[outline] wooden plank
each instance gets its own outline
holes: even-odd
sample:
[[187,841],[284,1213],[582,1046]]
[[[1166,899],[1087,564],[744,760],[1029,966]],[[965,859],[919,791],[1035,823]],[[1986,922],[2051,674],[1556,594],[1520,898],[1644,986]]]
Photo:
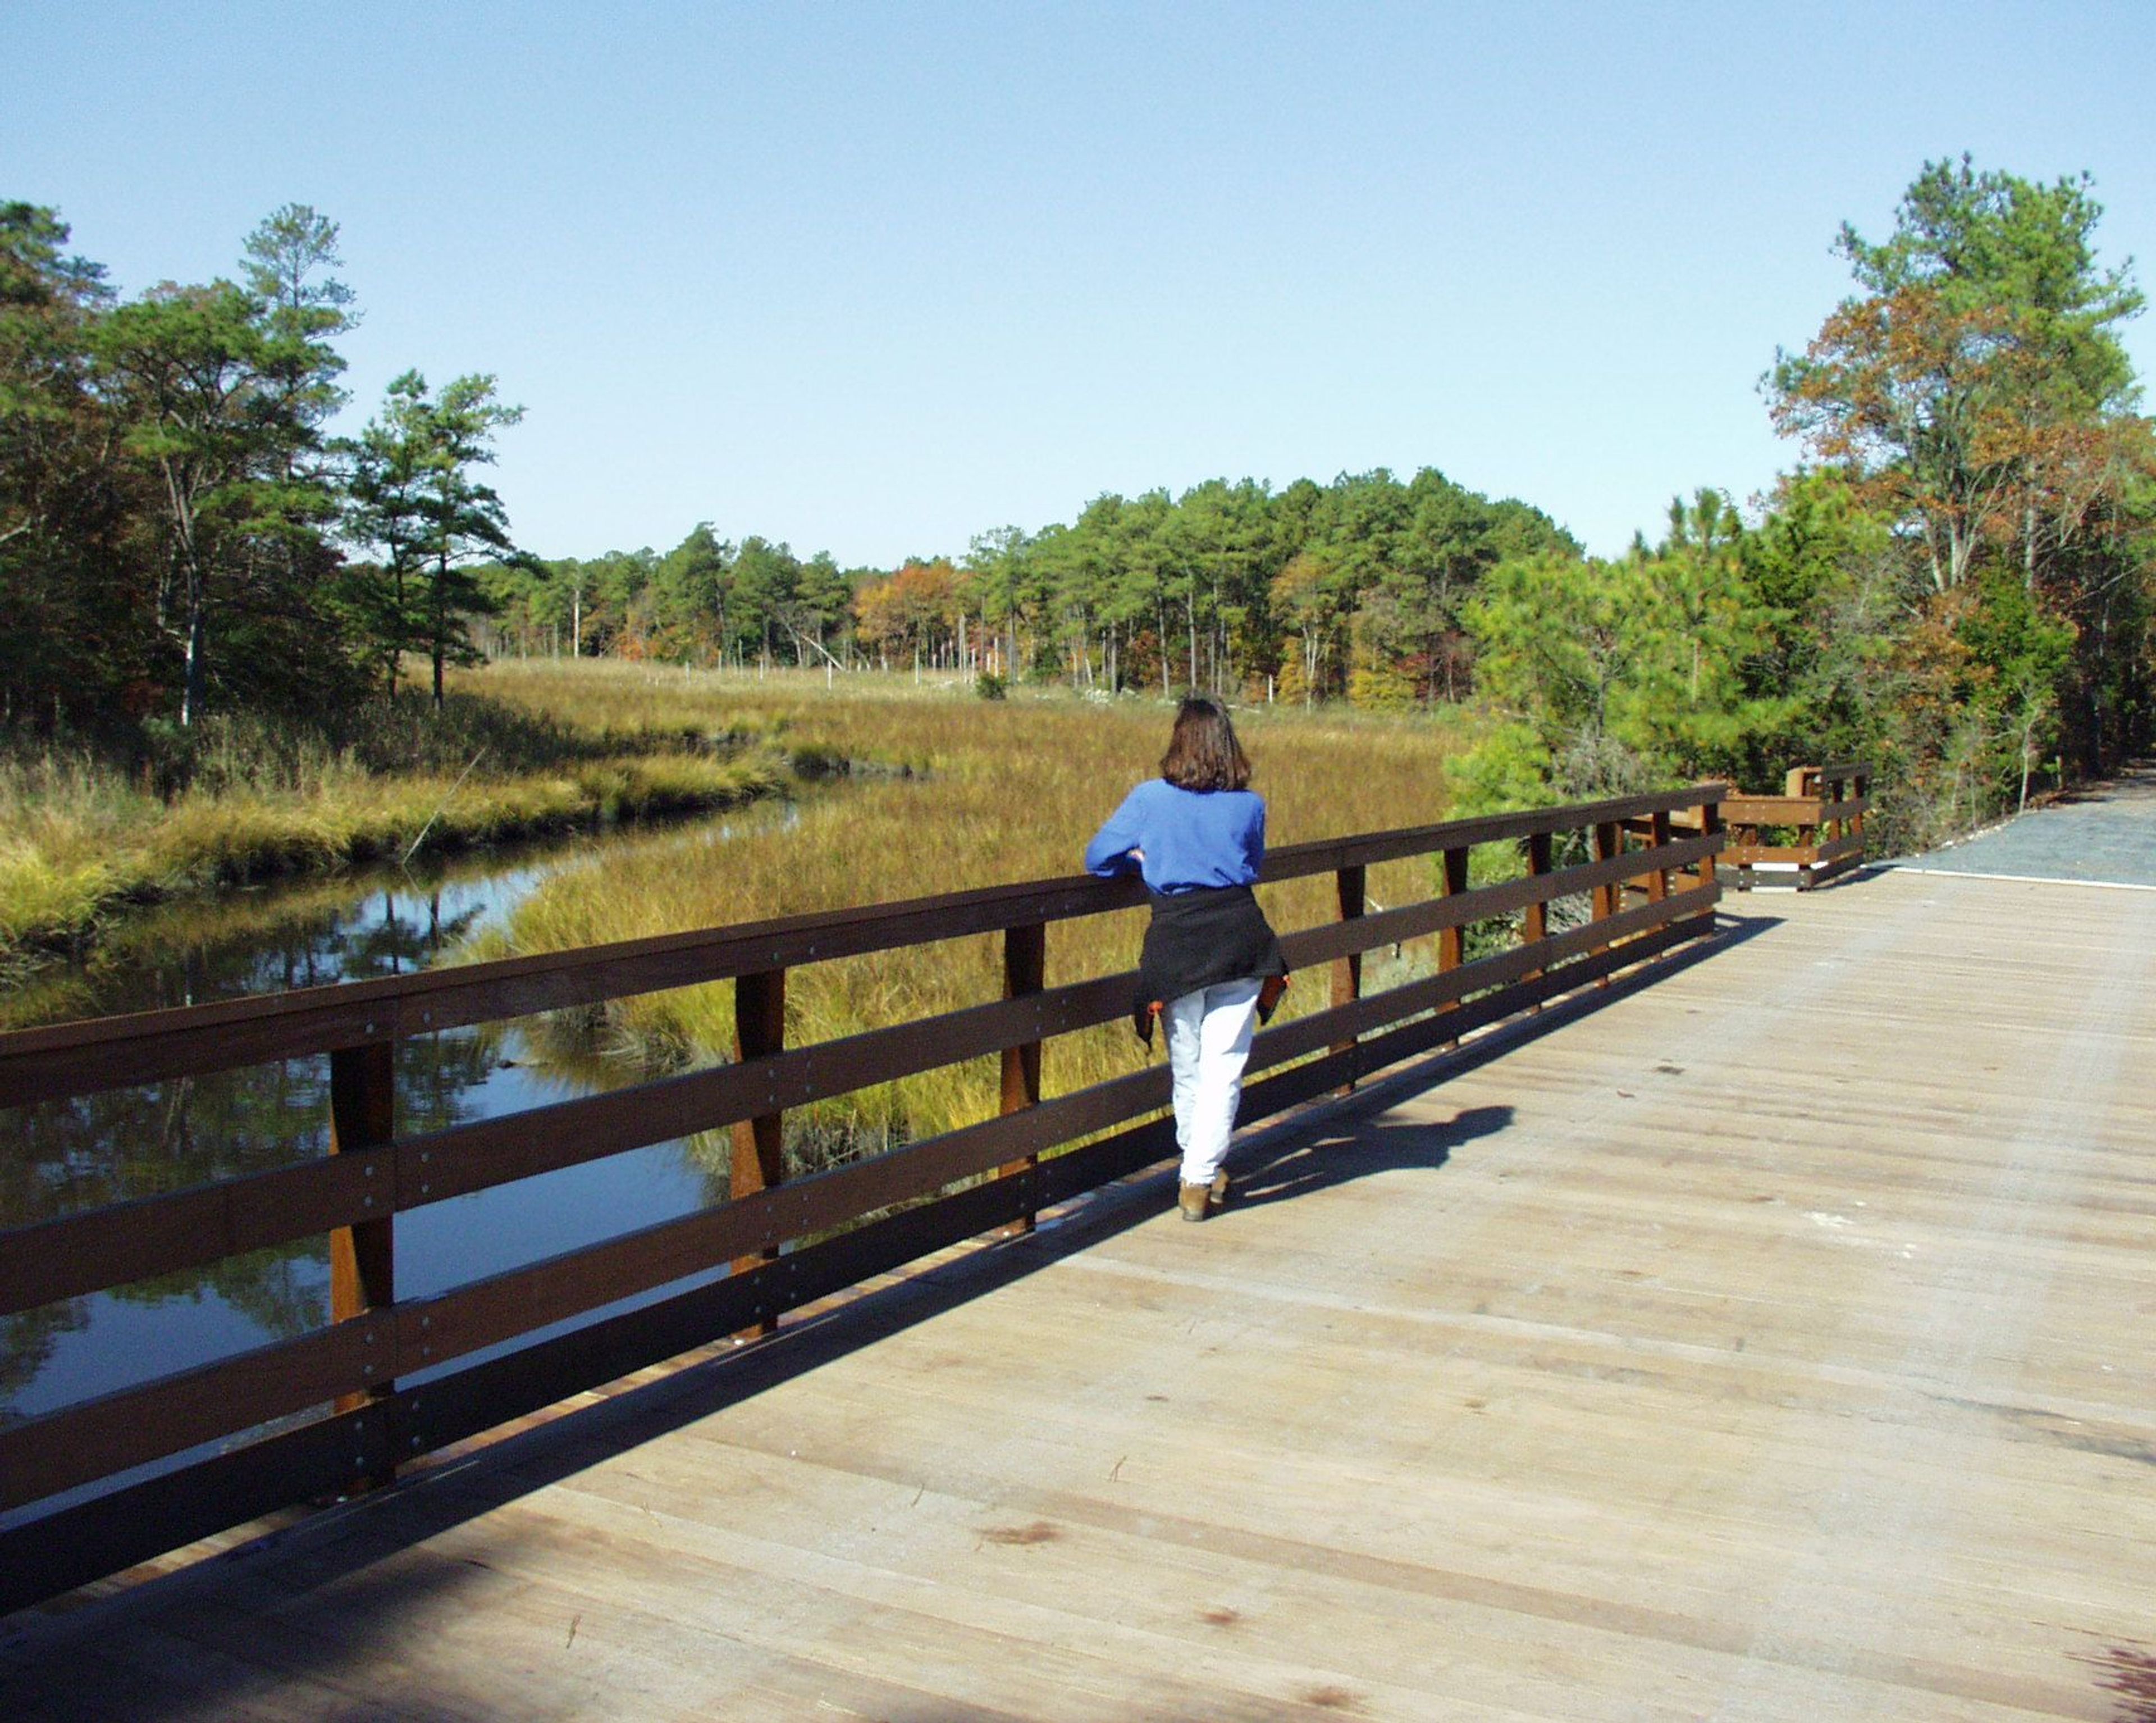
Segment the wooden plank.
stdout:
[[1011,1179],[980,1185],[932,1204],[902,1211],[747,1271],[457,1371],[400,1396],[396,1413],[415,1451],[432,1451],[747,1328],[772,1324],[783,1314],[944,1247],[989,1232],[1042,1203],[1039,1171],[1030,1170]]
[[378,1216],[395,1201],[395,1170],[391,1151],[379,1150],[326,1159],[0,1231],[0,1315],[199,1265]]
[[566,1007],[985,932],[1024,922],[1096,914],[1143,903],[1142,885],[1081,876],[807,915],[542,955],[421,971],[414,975],[65,1024],[0,1035],[0,1106],[133,1084]]
[[434,1365],[625,1296],[701,1272],[727,1260],[759,1260],[784,1241],[843,1225],[865,1213],[929,1194],[948,1184],[1166,1103],[1166,1067],[1153,1067],[1003,1116],[674,1221],[668,1222],[400,1307],[400,1339],[405,1360]]
[[1471,847],[1486,843],[1518,841],[1537,832],[1560,832],[1586,829],[1599,822],[1618,822],[1666,810],[1719,801],[1728,792],[1726,784],[1704,784],[1691,788],[1519,813],[1477,818],[1286,846],[1268,851],[1261,877],[1266,882],[1436,852],[1449,847]]
[[1724,858],[1732,865],[1749,866],[1764,862],[1808,863],[1815,857],[1815,851],[1810,846],[1789,846],[1741,843],[1730,845],[1724,853]]
[[28,1419],[0,1429],[0,1510],[11,1510],[189,1448],[335,1401],[397,1375],[394,1321],[390,1312],[382,1311]]
[[1741,795],[1727,798],[1721,805],[1724,820],[1731,823],[1774,825],[1794,825],[1817,822],[1823,804],[1816,796],[1779,797]]
[[1865,847],[1864,836],[1860,832],[1852,832],[1819,846],[1815,857],[1821,862],[1830,862],[1861,856]]
[[0,1616],[297,1503],[341,1494],[390,1468],[398,1455],[389,1409],[372,1405],[357,1411],[316,1420],[47,1515],[0,1530]]

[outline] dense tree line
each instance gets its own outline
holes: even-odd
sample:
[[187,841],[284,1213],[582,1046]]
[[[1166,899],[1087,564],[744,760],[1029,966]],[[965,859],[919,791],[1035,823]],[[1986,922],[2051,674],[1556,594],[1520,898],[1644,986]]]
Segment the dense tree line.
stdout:
[[2102,773],[2149,747],[2156,634],[2156,448],[2118,331],[2142,304],[2125,271],[2098,269],[2092,236],[2101,212],[2084,177],[2041,185],[1964,161],[1929,164],[1902,198],[1891,236],[1876,244],[1845,227],[1836,243],[1857,285],[1801,353],[1783,353],[1763,382],[1771,413],[1809,455],[1748,524],[1711,491],[1672,509],[1668,537],[1613,562],[1519,561],[1494,571],[1466,609],[1482,697],[1509,721],[1474,764],[1487,800],[1591,793],[1690,773],[1718,773],[1769,787],[1796,761],[1864,756],[1879,766],[1893,841],[1925,843],[2017,805],[2035,784]]
[[916,558],[894,572],[846,570],[752,537],[732,545],[701,524],[676,548],[506,571],[495,578],[499,650],[603,651],[690,661],[927,668],[1122,692],[1202,687],[1245,698],[1394,707],[1471,700],[1496,723],[1466,770],[1473,803],[1591,795],[1704,772],[1773,786],[1794,762],[1863,754],[1880,765],[1901,837],[1920,841],[2014,805],[2035,784],[2105,770],[2149,745],[2156,600],[2156,451],[2118,330],[2142,305],[2128,274],[2097,265],[2097,206],[2086,177],[2040,184],[1962,162],[1928,164],[1877,243],[1845,228],[1836,242],[1856,286],[1802,352],[1780,354],[1762,383],[1770,414],[1807,457],[1747,514],[1711,488],[1672,504],[1666,533],[1614,559],[1594,559],[1539,510],[1476,495],[1428,469],[1404,482],[1383,471],[1276,489],[1249,480],[1095,499],[1067,524],[983,533],[963,556]]
[[1344,697],[1383,706],[1464,697],[1471,687],[1461,607],[1482,573],[1509,558],[1548,554],[1578,558],[1578,545],[1541,512],[1517,501],[1491,502],[1426,469],[1404,484],[1383,470],[1322,486],[1302,480],[1278,492],[1255,481],[1209,481],[1173,498],[1166,491],[1096,498],[1071,522],[1029,534],[1013,527],[978,536],[963,557],[912,558],[896,571],[841,570],[828,555],[807,559],[753,536],[732,545],[701,523],[676,548],[496,572],[491,635],[500,650],[603,652],[690,662],[921,668],[1050,681],[1112,691],[1204,687],[1242,697],[1307,701]]
[[408,374],[360,436],[329,439],[351,296],[334,279],[336,229],[309,209],[281,209],[248,239],[241,279],[116,301],[49,210],[0,207],[0,563],[9,604],[0,687],[17,722],[78,723],[114,712],[187,719],[216,701],[288,707],[363,684],[393,692],[408,652],[444,665],[481,653],[604,655],[691,664],[916,670],[1137,694],[1201,687],[1242,699],[1390,708],[1472,702],[1489,738],[1465,769],[1468,805],[1589,795],[1706,772],[1772,786],[1793,762],[1863,754],[1880,765],[1905,840],[1971,824],[2056,778],[2101,772],[2149,744],[2156,620],[2156,448],[2118,331],[2142,306],[2127,272],[2097,265],[2098,206],[2086,177],[2039,184],[1964,161],[1927,165],[1881,240],[1840,234],[1855,287],[1801,352],[1779,353],[1761,384],[1770,414],[1804,458],[1748,509],[1709,488],[1674,504],[1660,541],[1601,560],[1528,503],[1481,496],[1430,469],[1272,486],[1246,479],[1094,499],[1066,523],[984,532],[964,552],[867,570],[701,522],[675,548],[543,562],[513,553],[499,499],[480,480],[495,431],[516,419],[486,377],[460,378],[437,394]]
[[298,712],[357,696],[371,681],[392,688],[404,653],[425,652],[435,669],[470,653],[465,618],[485,600],[472,570],[478,559],[515,557],[498,498],[475,475],[490,459],[493,431],[516,420],[486,376],[461,377],[435,395],[415,373],[398,379],[381,414],[357,440],[332,438],[327,426],[346,401],[336,340],[353,325],[352,293],[331,273],[340,265],[336,224],[303,205],[280,208],[246,238],[238,280],[161,285],[123,301],[98,265],[67,253],[69,228],[51,208],[0,203],[0,579],[7,617],[0,638],[0,709],[13,725],[109,733],[122,723],[192,725],[213,709]]

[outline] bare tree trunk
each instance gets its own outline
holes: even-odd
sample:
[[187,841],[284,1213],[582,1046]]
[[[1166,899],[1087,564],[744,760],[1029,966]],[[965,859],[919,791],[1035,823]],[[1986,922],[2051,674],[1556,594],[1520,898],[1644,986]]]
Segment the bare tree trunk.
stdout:
[[197,595],[190,594],[186,643],[181,723],[183,728],[190,727],[201,711],[205,697],[206,670],[206,608]]
[[439,563],[431,609],[432,704],[437,713],[443,709],[444,702],[444,664],[447,620],[445,607],[449,564],[445,555]]

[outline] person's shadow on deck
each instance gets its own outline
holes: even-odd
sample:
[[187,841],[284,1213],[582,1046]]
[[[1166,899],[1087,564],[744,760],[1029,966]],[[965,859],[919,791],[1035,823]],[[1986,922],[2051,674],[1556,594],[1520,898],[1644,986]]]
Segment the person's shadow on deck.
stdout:
[[1414,1167],[1435,1171],[1445,1166],[1456,1147],[1508,1129],[1515,1118],[1512,1106],[1495,1105],[1466,1108],[1445,1124],[1380,1117],[1348,1118],[1333,1129],[1297,1140],[1287,1139],[1254,1156],[1230,1155],[1229,1164],[1233,1189],[1229,1210],[1253,1208],[1303,1196],[1377,1172]]

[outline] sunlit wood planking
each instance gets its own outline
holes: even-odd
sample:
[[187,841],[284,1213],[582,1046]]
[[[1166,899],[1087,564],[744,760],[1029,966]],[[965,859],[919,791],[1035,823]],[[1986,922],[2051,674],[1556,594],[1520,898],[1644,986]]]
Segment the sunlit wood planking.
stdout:
[[1240,1157],[1254,1199],[1203,1229],[1177,1224],[1153,1187],[1110,1194],[1022,1243],[967,1253],[775,1343],[541,1429],[240,1559],[60,1616],[17,1623],[10,1715],[883,1717],[2132,1718],[2156,1639],[2156,895],[1889,874],[1806,898],[1741,900],[1727,949],[1422,1093],[1394,1081],[1263,1137]]

